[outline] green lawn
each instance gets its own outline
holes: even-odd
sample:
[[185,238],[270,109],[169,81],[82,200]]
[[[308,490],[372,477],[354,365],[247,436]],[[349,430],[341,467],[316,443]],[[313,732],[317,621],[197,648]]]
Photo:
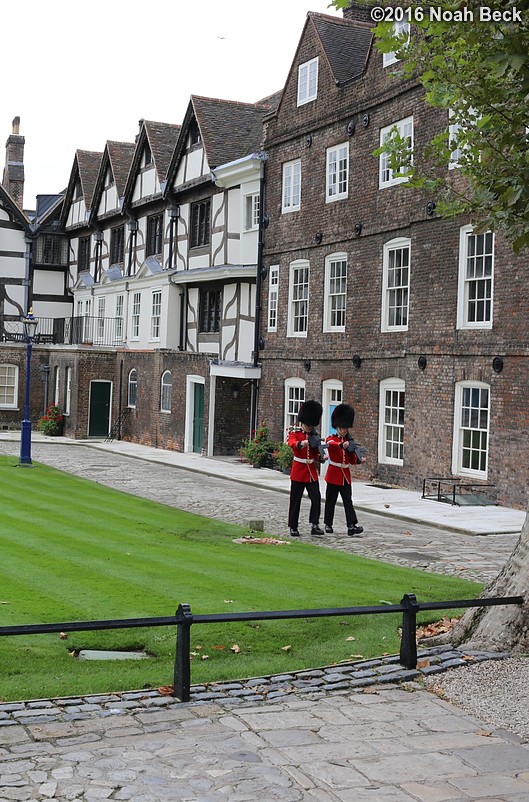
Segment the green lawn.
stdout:
[[[413,592],[421,602],[478,596],[482,586],[467,581],[394,566],[294,541],[285,546],[254,546],[234,544],[233,539],[248,533],[244,529],[121,493],[36,463],[34,469],[15,467],[16,459],[0,456],[0,625],[173,615],[179,603],[189,603],[193,613],[281,610],[397,603],[405,592]],[[155,687],[172,683],[175,643],[174,627],[68,634],[67,640],[54,635],[0,637],[0,699],[11,700]],[[197,625],[191,631],[193,683],[261,675],[329,664],[358,654],[367,657],[398,651],[399,614],[358,617]],[[145,649],[153,658],[142,661],[77,661],[75,654],[83,648],[120,649]],[[240,653],[230,650],[236,643]]]

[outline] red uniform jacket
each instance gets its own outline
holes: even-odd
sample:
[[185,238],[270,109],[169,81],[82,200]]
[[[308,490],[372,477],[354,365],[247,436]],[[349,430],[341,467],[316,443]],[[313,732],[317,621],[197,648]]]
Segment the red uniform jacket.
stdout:
[[320,461],[320,456],[318,448],[313,448],[306,446],[300,449],[297,444],[307,439],[310,433],[305,433],[302,429],[290,431],[287,442],[293,451],[294,459],[291,469],[290,477],[292,481],[307,483],[309,482],[318,481],[318,477],[317,466]]
[[350,467],[358,462],[357,455],[353,452],[343,449],[340,444],[348,440],[335,433],[326,438],[326,442],[328,445],[328,455],[327,470],[325,476],[325,480],[329,483],[335,485],[352,484]]

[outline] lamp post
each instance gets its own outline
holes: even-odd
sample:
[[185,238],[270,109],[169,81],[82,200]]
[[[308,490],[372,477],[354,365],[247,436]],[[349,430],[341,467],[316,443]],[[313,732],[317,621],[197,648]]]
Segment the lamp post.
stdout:
[[24,331],[24,339],[27,345],[26,385],[25,390],[25,396],[24,419],[21,425],[21,441],[19,462],[19,466],[32,466],[31,453],[31,421],[29,417],[30,393],[30,370],[33,341],[35,337],[38,321],[33,315],[31,308],[27,315],[22,320]]

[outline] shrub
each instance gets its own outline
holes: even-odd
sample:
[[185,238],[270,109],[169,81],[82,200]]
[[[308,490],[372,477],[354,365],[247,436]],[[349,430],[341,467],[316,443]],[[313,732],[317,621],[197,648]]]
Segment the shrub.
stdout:
[[268,430],[267,421],[263,420],[253,434],[253,437],[243,440],[240,451],[240,456],[251,464],[256,465],[263,466],[270,463],[274,449],[274,445],[270,439]]
[[56,435],[62,433],[63,417],[57,404],[50,404],[47,408],[45,413],[38,421],[37,425],[39,430],[46,435]]
[[289,445],[284,441],[277,443],[274,451],[272,455],[273,460],[279,465],[282,470],[290,470],[293,460],[293,452]]

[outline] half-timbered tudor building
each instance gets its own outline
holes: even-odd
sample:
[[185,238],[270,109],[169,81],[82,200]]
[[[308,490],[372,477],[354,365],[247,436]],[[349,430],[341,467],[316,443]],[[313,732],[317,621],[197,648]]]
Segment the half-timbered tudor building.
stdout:
[[[395,127],[412,143],[424,143],[448,125],[447,113],[424,104],[421,86],[392,74],[395,57],[375,50],[366,11],[351,4],[343,19],[309,13],[278,108],[266,121],[266,211],[271,221],[265,237],[265,261],[269,272],[263,294],[260,415],[268,418],[277,439],[294,420],[300,403],[307,397],[323,401],[322,434],[329,434],[332,409],[342,400],[356,407],[355,435],[369,450],[369,460],[357,474],[390,485],[420,488],[423,478],[440,477],[491,485],[485,493],[509,505],[526,503],[526,475],[516,470],[526,452],[529,420],[525,400],[528,384],[526,302],[523,287],[526,258],[514,256],[509,246],[496,233],[474,234],[469,220],[444,220],[435,215],[435,198],[399,186],[405,179],[394,175],[384,155],[373,155]],[[445,170],[457,169],[456,154]]]
[[271,101],[251,105],[192,96],[182,126],[142,121],[135,144],[108,143],[101,157],[90,203],[86,202],[79,152],[73,167],[63,211],[64,226],[70,237],[70,258],[74,274],[71,334],[62,347],[49,354],[57,400],[67,411],[66,432],[76,436],[119,436],[158,446],[213,454],[237,452],[243,434],[248,434],[260,369],[253,359],[260,198],[264,157],[261,150],[263,116],[271,111]]

